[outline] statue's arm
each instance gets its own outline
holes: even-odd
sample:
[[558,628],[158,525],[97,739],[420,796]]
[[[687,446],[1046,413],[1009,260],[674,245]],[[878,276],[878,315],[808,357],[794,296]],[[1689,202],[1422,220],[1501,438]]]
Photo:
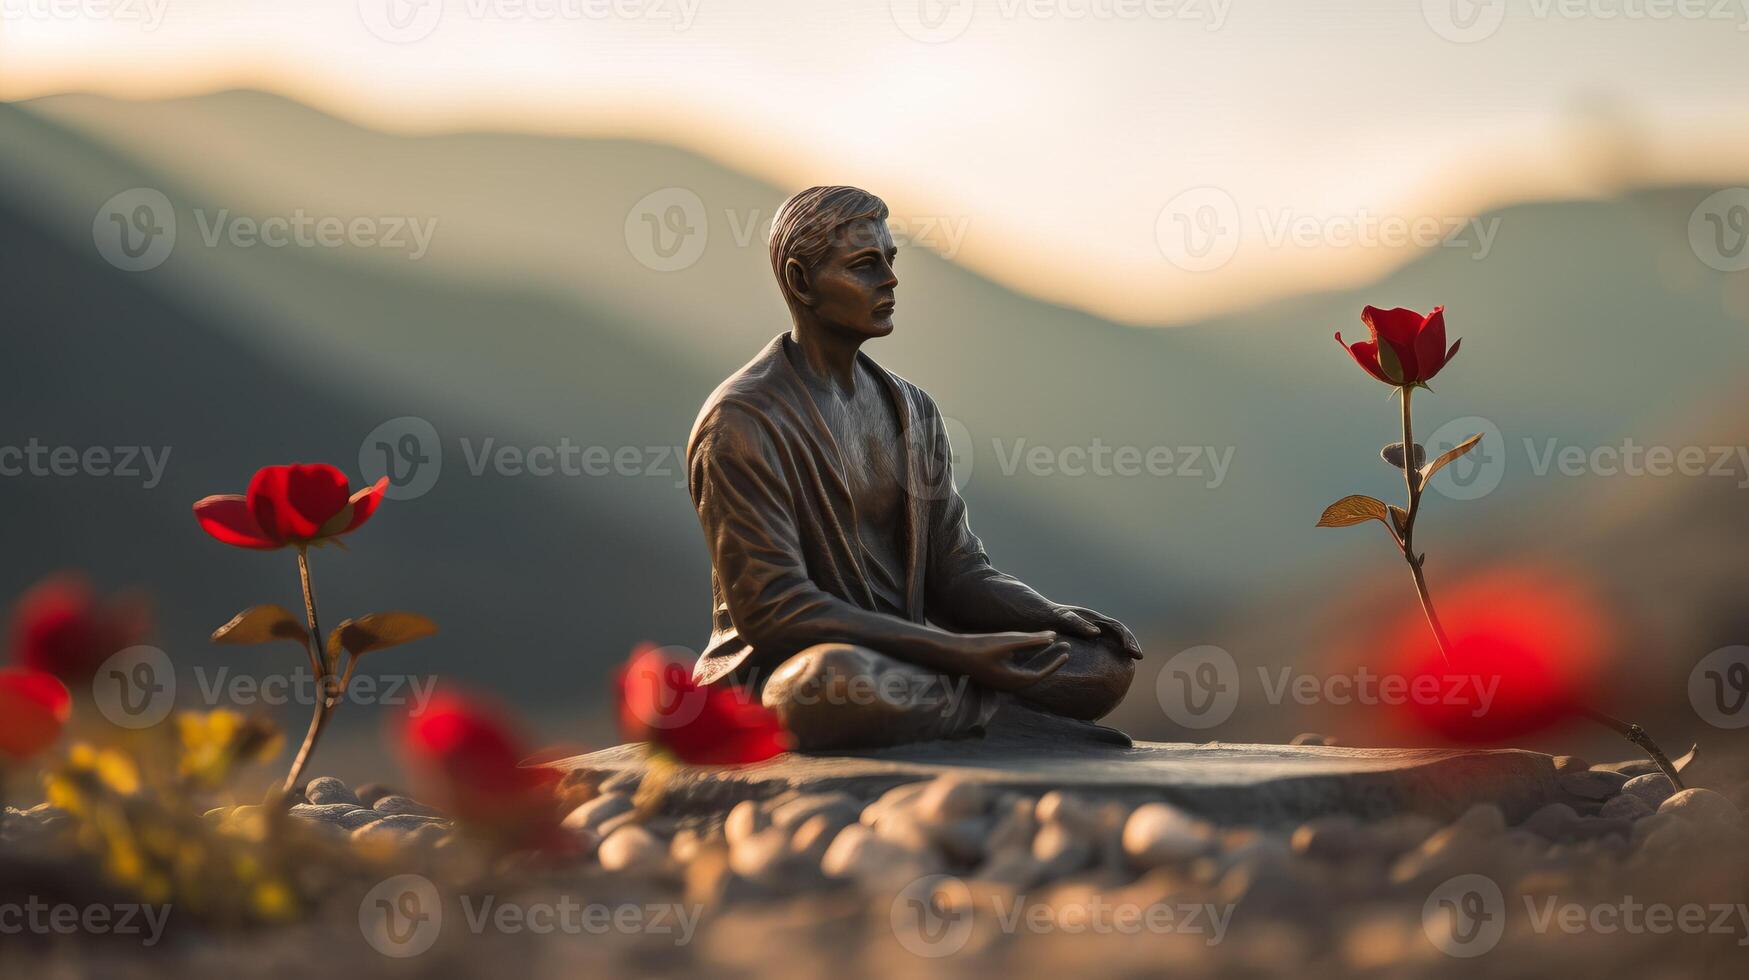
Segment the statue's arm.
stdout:
[[930,618],[950,628],[969,630],[1054,630],[1091,639],[1104,634],[1131,656],[1141,658],[1141,647],[1127,628],[1114,619],[1087,608],[1055,603],[1014,577],[994,568],[981,542],[970,529],[966,506],[952,479],[950,446],[938,412],[931,407],[933,437],[926,451],[933,453],[929,471],[942,488],[930,509],[926,572],[926,605]]
[[750,411],[725,403],[702,422],[689,450],[689,485],[735,631],[762,653],[781,658],[823,641],[859,644],[922,666],[955,673],[976,673],[968,648],[973,638],[857,607],[819,588],[808,576],[788,480],[775,441]]

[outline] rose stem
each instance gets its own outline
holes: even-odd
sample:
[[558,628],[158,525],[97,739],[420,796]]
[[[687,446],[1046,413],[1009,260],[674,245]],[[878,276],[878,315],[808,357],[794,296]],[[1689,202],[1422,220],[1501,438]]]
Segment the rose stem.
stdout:
[[294,760],[281,792],[287,797],[295,790],[329,717],[331,707],[328,696],[326,682],[332,671],[320,650],[321,636],[306,549],[300,547],[297,553],[298,564],[309,631],[309,647],[312,661],[320,666],[313,716],[304,740]]
[[[1411,405],[1412,386],[1402,386],[1399,390],[1402,396],[1403,457],[1408,504],[1400,546],[1410,567],[1422,608],[1444,660],[1449,666],[1452,662],[1451,645],[1434,608],[1425,580],[1423,568],[1425,555],[1417,556],[1413,549],[1413,534],[1423,489],[1420,471],[1415,459]],[[1590,708],[1581,708],[1582,713],[1588,718],[1616,732],[1643,750],[1679,791],[1685,787],[1679,773],[1666,755],[1641,726],[1625,722]]]

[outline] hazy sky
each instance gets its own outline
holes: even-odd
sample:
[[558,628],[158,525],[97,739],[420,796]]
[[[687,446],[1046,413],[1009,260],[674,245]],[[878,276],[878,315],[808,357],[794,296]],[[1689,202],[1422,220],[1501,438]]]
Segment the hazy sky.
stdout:
[[1131,320],[1168,321],[1279,293],[1372,276],[1419,247],[1488,248],[1488,229],[1464,223],[1474,211],[1503,200],[1604,190],[1624,166],[1659,179],[1749,181],[1749,0],[890,0],[0,0],[0,97],[12,99],[76,89],[143,98],[244,85],[276,90],[380,126],[417,130],[479,127],[646,136],[694,148],[789,188],[824,182],[857,182],[885,195],[933,247],[1022,289]]

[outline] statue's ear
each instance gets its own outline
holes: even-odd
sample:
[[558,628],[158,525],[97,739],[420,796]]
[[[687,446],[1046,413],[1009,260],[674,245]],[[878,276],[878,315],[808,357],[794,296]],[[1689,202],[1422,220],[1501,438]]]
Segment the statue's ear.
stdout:
[[806,268],[798,259],[793,257],[786,259],[783,268],[783,276],[785,287],[798,302],[806,306],[812,306],[810,277]]

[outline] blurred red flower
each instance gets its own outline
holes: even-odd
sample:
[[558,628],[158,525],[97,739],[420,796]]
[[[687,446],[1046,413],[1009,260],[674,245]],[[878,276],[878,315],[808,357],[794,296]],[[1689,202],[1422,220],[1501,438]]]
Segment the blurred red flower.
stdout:
[[120,650],[143,642],[150,632],[151,616],[148,604],[138,595],[123,595],[101,600],[87,579],[74,573],[62,573],[46,578],[21,595],[14,606],[9,637],[13,661],[23,668],[50,673],[72,684],[88,680],[104,660]]
[[789,749],[790,738],[774,712],[748,699],[742,691],[728,686],[700,686],[693,682],[690,668],[651,644],[639,645],[619,674],[619,716],[622,733],[630,741],[644,741],[686,763],[697,765],[738,765],[762,761]]
[[275,549],[288,545],[304,546],[349,533],[363,524],[376,509],[389,482],[386,477],[354,494],[341,470],[326,464],[293,464],[265,467],[256,472],[245,495],[230,494],[209,496],[195,503],[194,512],[203,529],[221,542],[245,548]]
[[1419,616],[1406,616],[1390,640],[1398,655],[1398,670],[1413,685],[1420,682],[1429,696],[1410,699],[1406,716],[1412,726],[1464,743],[1492,743],[1521,737],[1574,718],[1595,698],[1610,632],[1603,609],[1580,585],[1549,569],[1518,568],[1493,571],[1450,588],[1441,609],[1452,646],[1452,661],[1447,665]]
[[39,671],[8,668],[0,670],[0,755],[20,762],[37,754],[54,742],[70,715],[71,701],[68,690],[55,676]]
[[1362,318],[1371,335],[1371,339],[1350,344],[1343,342],[1339,332],[1334,336],[1361,367],[1379,381],[1395,386],[1412,386],[1430,381],[1457,353],[1461,340],[1454,342],[1448,351],[1445,345],[1446,333],[1442,306],[1425,316],[1405,308],[1383,310],[1368,306],[1363,309]]
[[529,752],[515,727],[495,708],[478,699],[446,691],[433,696],[424,711],[407,717],[401,732],[401,747],[404,759],[434,804],[473,830],[517,847],[562,848],[557,799],[552,791],[561,775],[553,768],[520,765]]

